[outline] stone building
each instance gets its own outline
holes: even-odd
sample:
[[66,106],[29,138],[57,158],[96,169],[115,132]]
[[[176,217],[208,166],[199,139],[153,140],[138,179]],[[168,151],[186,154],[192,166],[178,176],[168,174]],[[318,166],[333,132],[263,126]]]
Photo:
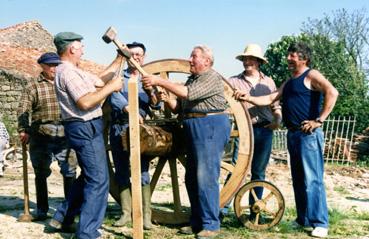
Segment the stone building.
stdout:
[[[53,36],[46,30],[42,26],[38,21],[30,21],[9,27],[0,30],[0,117],[7,125],[8,130],[12,136],[16,136],[16,127],[17,123],[16,110],[18,106],[21,93],[23,88],[30,79],[37,77],[41,70],[37,62],[40,55],[48,51],[56,51],[53,42]],[[103,70],[104,66],[89,61],[83,60],[80,67],[91,72],[97,74]]]

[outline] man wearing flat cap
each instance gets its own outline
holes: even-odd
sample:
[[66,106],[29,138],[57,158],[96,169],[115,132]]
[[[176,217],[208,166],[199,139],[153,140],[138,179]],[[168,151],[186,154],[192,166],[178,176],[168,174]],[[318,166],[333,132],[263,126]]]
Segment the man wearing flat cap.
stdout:
[[[111,116],[112,122],[110,129],[110,142],[112,150],[112,154],[115,167],[115,178],[119,186],[120,198],[122,213],[120,219],[115,222],[113,226],[124,226],[124,225],[132,222],[131,213],[131,207],[130,168],[129,152],[123,149],[121,133],[129,129],[128,120],[129,116],[128,107],[128,80],[131,78],[141,78],[141,76],[137,69],[130,65],[124,72],[124,87],[118,92],[114,92],[109,98],[109,102],[111,106],[112,110]],[[142,187],[143,209],[143,226],[145,230],[149,230],[153,228],[151,221],[151,199],[150,180],[149,169],[150,161],[153,157],[142,155],[141,158],[141,177]],[[152,115],[152,109],[158,109],[161,107],[157,103],[156,95],[143,89],[141,81],[138,81],[139,87],[139,92],[138,96],[139,100],[139,111],[141,124],[143,123],[145,118]],[[146,51],[144,44],[138,42],[127,44],[132,57],[139,65],[143,65]]]
[[63,125],[61,124],[60,111],[55,92],[54,83],[55,72],[56,66],[61,63],[60,58],[56,53],[50,52],[41,55],[37,61],[41,67],[42,71],[37,79],[29,81],[23,91],[18,109],[18,131],[21,142],[25,144],[29,143],[30,156],[35,175],[37,209],[34,220],[45,220],[49,209],[48,198],[47,177],[51,174],[50,165],[53,159],[57,159],[64,182],[64,194],[67,195],[76,176],[76,160],[72,156],[70,159],[70,153],[64,133]]
[[[252,121],[253,127],[254,142],[253,157],[251,165],[251,181],[258,180],[264,180],[266,168],[271,154],[272,146],[273,130],[279,128],[282,118],[281,108],[278,101],[275,101],[272,105],[264,106],[256,106],[247,102],[243,102],[249,113]],[[243,63],[244,71],[237,75],[231,77],[228,81],[235,89],[249,95],[258,96],[270,94],[276,90],[276,86],[273,80],[260,71],[260,66],[268,61],[264,58],[261,47],[257,44],[248,44],[243,53],[237,56],[235,58]],[[232,163],[236,164],[238,153],[239,138],[235,138],[234,143],[234,150],[232,159]],[[260,199],[262,198],[263,188],[255,188],[256,196]],[[254,203],[254,197],[249,197],[250,205]],[[255,214],[251,213],[250,216],[250,220],[255,220]]]
[[71,147],[76,151],[78,163],[81,169],[81,173],[73,185],[72,189],[66,200],[60,205],[49,224],[52,228],[59,229],[69,226],[74,223],[75,216],[79,215],[79,221],[76,234],[77,238],[97,238],[101,236],[98,230],[102,224],[106,210],[109,188],[109,179],[105,146],[103,136],[103,127],[101,103],[109,95],[115,91],[119,91],[122,87],[122,81],[121,77],[117,72],[123,59],[122,55],[117,56],[110,66],[98,76],[89,73],[79,68],[79,63],[84,52],[81,35],[71,32],[61,32],[56,35],[54,39],[54,43],[61,58],[62,62],[56,69],[55,86],[57,96],[61,110],[61,115],[67,139]]

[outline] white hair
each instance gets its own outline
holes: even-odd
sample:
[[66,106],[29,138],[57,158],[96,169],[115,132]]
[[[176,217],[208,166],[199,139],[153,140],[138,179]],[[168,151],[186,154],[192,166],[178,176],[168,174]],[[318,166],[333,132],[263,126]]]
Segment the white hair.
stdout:
[[198,49],[202,51],[201,52],[209,58],[211,62],[211,66],[213,66],[214,62],[214,60],[213,51],[208,46],[204,45],[198,45],[194,47],[194,49]]

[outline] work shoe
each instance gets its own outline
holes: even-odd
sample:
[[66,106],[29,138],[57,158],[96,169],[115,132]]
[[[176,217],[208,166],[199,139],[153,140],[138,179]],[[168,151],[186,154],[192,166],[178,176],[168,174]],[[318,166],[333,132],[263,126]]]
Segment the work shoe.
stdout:
[[311,236],[319,238],[324,238],[328,236],[328,230],[327,228],[319,227],[315,227],[313,231],[311,232]]
[[186,235],[190,235],[194,234],[194,233],[191,226],[183,226],[185,227],[181,227],[179,230],[179,233],[182,234]]
[[62,227],[62,223],[54,219],[51,219],[48,225],[53,229],[56,230],[61,230],[63,226]]
[[201,239],[215,238],[215,237],[219,235],[220,231],[221,230],[213,230],[215,231],[207,230],[204,230],[200,231],[200,232],[196,234],[196,238]]
[[74,223],[66,225],[62,224],[61,232],[70,233],[75,233],[77,231],[77,227],[76,223]]
[[313,231],[314,228],[310,226],[304,226],[300,224],[296,221],[295,220],[289,223],[291,224],[289,225],[291,229],[296,230],[300,230],[309,231],[309,232]]
[[178,233],[186,235],[190,235],[195,234],[201,231],[201,229],[197,228],[194,229],[190,226],[184,226],[180,228],[178,232]]

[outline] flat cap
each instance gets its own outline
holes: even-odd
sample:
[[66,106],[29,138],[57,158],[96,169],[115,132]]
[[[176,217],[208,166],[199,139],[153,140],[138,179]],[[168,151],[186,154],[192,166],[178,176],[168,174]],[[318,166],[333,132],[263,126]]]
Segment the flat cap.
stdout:
[[49,52],[42,54],[37,61],[40,64],[59,64],[61,63],[61,59],[60,58],[56,53],[52,52]]
[[56,34],[54,38],[54,44],[59,52],[65,49],[65,47],[74,41],[79,41],[83,39],[84,38],[80,35],[73,32],[61,32],[57,34]]

